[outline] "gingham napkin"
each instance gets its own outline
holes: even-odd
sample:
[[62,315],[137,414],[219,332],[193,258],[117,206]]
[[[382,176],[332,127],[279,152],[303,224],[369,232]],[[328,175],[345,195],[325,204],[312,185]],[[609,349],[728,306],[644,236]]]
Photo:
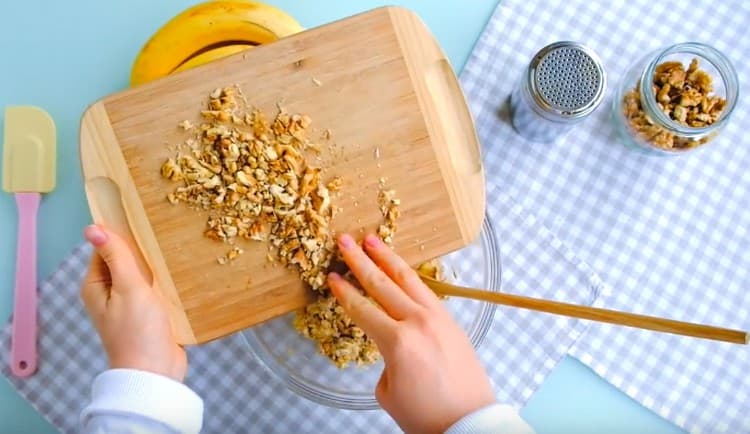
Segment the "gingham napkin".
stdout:
[[[243,337],[237,334],[211,343],[189,349],[190,368],[187,383],[205,399],[205,433],[280,432],[344,432],[354,433],[395,432],[398,428],[383,411],[351,412],[317,405],[292,393],[251,355]],[[79,412],[89,399],[89,388],[95,375],[107,366],[97,337],[78,299],[78,289],[91,253],[89,246],[79,246],[40,287],[40,370],[31,378],[24,380],[11,377],[7,367],[10,327],[6,327],[0,334],[3,350],[2,370],[16,389],[55,426],[66,434],[75,432]],[[600,289],[599,279],[532,216],[501,192],[498,186],[490,184],[488,194],[488,214],[501,248],[502,286],[504,290],[579,303],[592,303]],[[522,404],[585,329],[585,325],[579,321],[499,307],[494,323],[479,351],[495,384],[499,399],[505,403]],[[470,262],[460,267],[471,270],[474,264]]]
[[[608,1],[574,0],[543,2],[503,0],[495,11],[461,76],[484,145],[486,168],[523,207],[533,212],[602,277],[608,288],[596,303],[607,307],[750,330],[750,142],[746,130],[750,125],[750,31],[750,3],[742,0],[726,1],[657,2],[650,0]],[[571,353],[630,396],[681,427],[695,433],[750,433],[750,348],[595,324],[576,344]],[[740,99],[732,120],[718,138],[700,150],[678,157],[649,156],[620,144],[611,121],[612,93],[632,64],[652,50],[683,41],[699,41],[715,46],[731,60],[740,75]],[[562,142],[555,145],[530,144],[515,134],[508,123],[506,99],[534,52],[558,39],[584,42],[601,56],[609,79],[608,94],[601,107]]]

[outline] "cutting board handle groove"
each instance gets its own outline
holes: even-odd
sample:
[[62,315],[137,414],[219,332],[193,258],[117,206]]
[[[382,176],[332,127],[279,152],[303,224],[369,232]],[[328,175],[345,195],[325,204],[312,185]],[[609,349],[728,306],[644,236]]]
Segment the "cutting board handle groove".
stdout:
[[473,128],[473,122],[467,105],[451,66],[446,59],[439,59],[425,68],[425,82],[429,91],[428,94],[436,108],[442,130],[445,137],[449,155],[455,170],[458,174],[474,174],[482,171],[482,165],[480,147]]

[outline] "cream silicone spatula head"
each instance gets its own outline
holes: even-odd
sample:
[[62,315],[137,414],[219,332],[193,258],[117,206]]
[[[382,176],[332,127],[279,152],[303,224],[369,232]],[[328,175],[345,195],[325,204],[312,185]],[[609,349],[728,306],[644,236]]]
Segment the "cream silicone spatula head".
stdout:
[[37,286],[36,271],[36,250],[37,212],[40,200],[40,193],[50,191],[55,187],[56,167],[56,132],[54,122],[44,110],[31,106],[6,107],[3,152],[3,189],[15,194],[18,211],[18,234],[11,349],[11,369],[15,376],[26,377],[34,373],[37,366],[36,343],[37,326],[36,319]]

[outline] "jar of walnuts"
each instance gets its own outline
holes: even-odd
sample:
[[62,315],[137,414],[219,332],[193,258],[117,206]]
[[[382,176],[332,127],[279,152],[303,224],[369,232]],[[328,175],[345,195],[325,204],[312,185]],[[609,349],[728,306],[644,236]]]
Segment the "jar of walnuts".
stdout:
[[727,123],[737,102],[739,87],[737,73],[727,58],[719,51],[705,44],[689,42],[677,44],[651,53],[636,63],[625,76],[615,95],[613,113],[616,127],[626,143],[661,154],[680,154],[699,147],[713,139]]

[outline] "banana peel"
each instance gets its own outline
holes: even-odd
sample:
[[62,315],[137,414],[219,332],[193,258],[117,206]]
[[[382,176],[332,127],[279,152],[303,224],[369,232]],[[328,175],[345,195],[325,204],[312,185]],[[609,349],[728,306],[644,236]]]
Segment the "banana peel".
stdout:
[[208,50],[192,57],[184,62],[171,72],[175,73],[187,70],[237,53],[253,48],[253,45],[237,44],[232,44]]
[[[132,86],[148,82],[172,73],[192,59],[226,46],[237,45],[258,45],[271,42],[305,29],[292,17],[280,9],[258,2],[243,0],[212,0],[190,7],[173,18],[161,27],[149,40],[140,51],[133,64],[130,81]],[[215,60],[210,54],[201,58]],[[228,56],[231,50],[227,49],[221,52]],[[193,67],[198,65],[197,60]]]

